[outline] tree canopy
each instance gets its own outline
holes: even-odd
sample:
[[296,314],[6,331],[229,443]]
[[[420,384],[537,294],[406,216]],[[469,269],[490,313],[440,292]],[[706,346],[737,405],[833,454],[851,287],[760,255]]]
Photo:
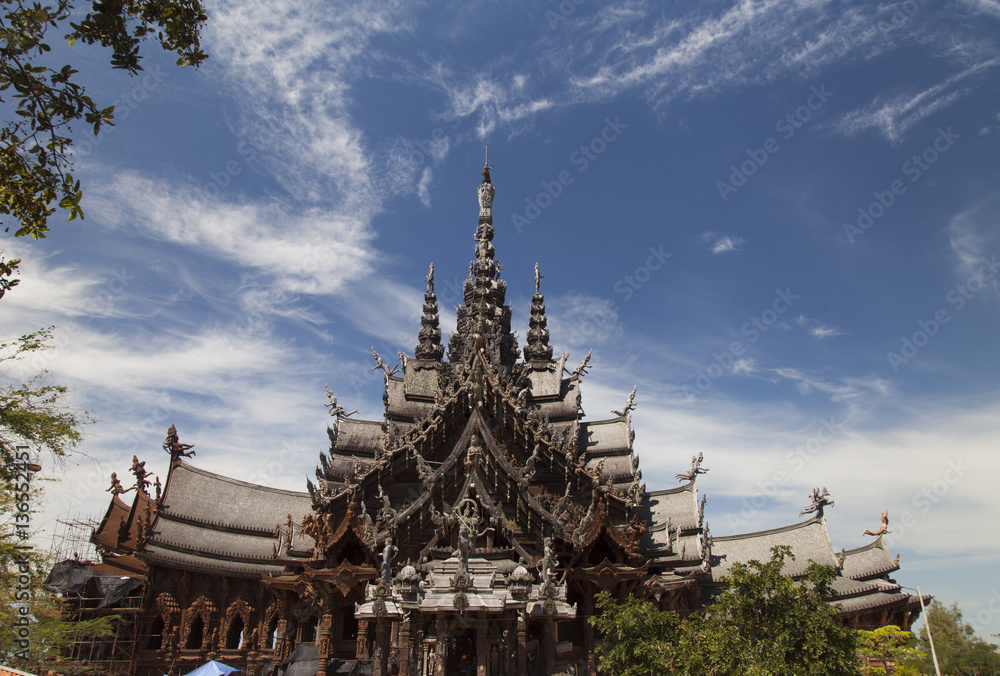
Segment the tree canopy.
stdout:
[[[925,621],[930,627],[942,674],[949,676],[1000,676],[1000,657],[997,646],[989,643],[976,636],[974,628],[963,620],[963,615],[957,604],[947,607],[935,600],[928,606]],[[918,645],[923,653],[922,657],[911,661],[912,665],[919,668],[922,674],[934,674],[929,641],[925,625],[918,633]]]
[[657,611],[651,604],[633,599],[619,606],[607,595],[598,595],[598,614],[589,620],[603,636],[597,649],[602,671],[629,676],[651,676],[670,672],[695,676],[738,674],[749,676],[826,676],[858,673],[857,634],[839,623],[836,609],[826,602],[836,572],[832,568],[810,564],[802,580],[793,580],[782,573],[786,558],[794,558],[789,547],[774,547],[770,561],[733,564],[723,592],[702,611],[680,620],[673,612]]
[[111,50],[110,66],[136,75],[141,69],[140,43],[151,38],[165,49],[178,55],[178,65],[198,65],[208,57],[200,48],[200,30],[207,17],[199,0],[91,0],[82,18],[71,0],[57,0],[52,6],[21,0],[0,0],[0,102],[13,112],[0,131],[0,217],[6,230],[16,223],[15,235],[43,238],[49,229],[47,221],[57,206],[69,211],[69,219],[83,216],[81,183],[71,173],[72,124],[82,122],[97,135],[103,126],[113,124],[114,107],[97,104],[74,78],[79,73],[72,65],[52,66],[50,31],[62,32],[68,43],[98,44]]

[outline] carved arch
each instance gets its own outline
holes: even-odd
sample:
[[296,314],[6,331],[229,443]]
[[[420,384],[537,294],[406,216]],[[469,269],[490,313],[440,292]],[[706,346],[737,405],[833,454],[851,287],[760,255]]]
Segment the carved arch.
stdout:
[[204,596],[199,596],[185,611],[182,623],[181,636],[181,645],[186,646],[191,638],[190,633],[197,619],[201,618],[201,625],[203,633],[201,647],[204,648],[211,635],[210,628],[218,612],[216,605]]
[[[270,650],[276,648],[279,637],[277,634],[278,630],[278,624],[281,618],[279,612],[279,603],[275,601],[264,611],[262,622],[260,626],[260,645],[258,649]],[[273,632],[274,642],[271,641]]]
[[[251,635],[251,619],[254,613],[254,609],[242,593],[226,610],[222,623],[221,635],[223,644],[228,648],[230,631],[234,623],[239,619],[244,636],[243,642],[243,646],[247,646]],[[248,646],[252,649],[256,646]]]

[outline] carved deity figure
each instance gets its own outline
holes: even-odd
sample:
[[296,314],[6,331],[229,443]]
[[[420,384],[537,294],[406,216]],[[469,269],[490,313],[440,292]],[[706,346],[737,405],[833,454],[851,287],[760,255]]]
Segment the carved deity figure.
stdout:
[[700,453],[696,456],[692,455],[691,465],[687,473],[683,473],[675,475],[678,481],[689,481],[694,479],[699,474],[703,474],[709,471],[707,468],[702,468],[701,464],[703,460],[703,453]]
[[391,537],[386,539],[385,545],[382,554],[382,579],[386,584],[390,584],[391,582],[395,554],[398,553],[398,549],[393,544]]
[[618,416],[623,416],[630,411],[635,409],[635,405],[636,387],[634,387],[630,394],[628,398],[625,406],[620,410],[611,410],[612,413]]
[[326,406],[329,410],[331,416],[336,417],[348,417],[359,412],[356,410],[347,413],[341,405],[339,405],[336,397],[332,391],[327,386],[325,387],[329,402]]
[[811,490],[810,496],[811,504],[798,514],[800,517],[806,514],[815,512],[819,516],[823,516],[823,511],[825,506],[834,506],[834,502],[828,498],[830,495],[825,486],[821,489],[817,487]]
[[881,513],[881,526],[878,531],[865,530],[863,535],[872,536],[878,536],[893,532],[888,529],[888,513],[887,509],[883,509]]
[[192,449],[194,444],[183,444],[179,442],[179,437],[175,425],[172,424],[168,429],[167,437],[162,446],[165,451],[170,455],[172,459],[183,457],[191,457],[196,454]]
[[375,350],[373,345],[372,348],[372,354],[377,364],[370,370],[373,372],[378,369],[382,369],[385,375],[386,382],[388,378],[398,372],[400,367],[394,366],[390,369],[384,362],[378,353]]
[[468,574],[468,564],[472,547],[471,538],[471,530],[468,524],[464,521],[460,524],[458,536],[459,574]]
[[134,455],[131,471],[136,478],[136,488],[143,493],[148,495],[147,489],[151,483],[147,478],[152,473],[145,470],[145,461],[139,463],[137,456]]
[[113,496],[123,494],[135,489],[137,487],[133,486],[128,489],[124,489],[116,473],[111,473],[111,484],[110,488],[106,489],[106,492],[111,492]]
[[540,579],[543,584],[552,580],[555,576],[555,567],[557,560],[552,546],[553,542],[551,537],[545,537],[543,547],[543,557],[539,563]]

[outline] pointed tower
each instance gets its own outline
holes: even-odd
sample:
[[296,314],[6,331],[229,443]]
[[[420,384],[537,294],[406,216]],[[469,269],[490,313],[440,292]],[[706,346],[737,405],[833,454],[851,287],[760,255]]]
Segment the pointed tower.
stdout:
[[478,190],[478,198],[480,207],[479,222],[475,235],[475,260],[471,261],[468,276],[463,285],[464,305],[457,307],[457,332],[452,335],[449,350],[449,360],[455,362],[461,361],[469,349],[487,345],[499,355],[500,362],[510,368],[517,359],[517,345],[510,328],[511,308],[505,305],[506,282],[499,278],[500,267],[494,259],[492,206],[495,190],[491,183],[490,166],[484,165],[483,178]]
[[414,349],[415,359],[441,361],[444,353],[444,348],[441,344],[441,331],[439,327],[439,321],[437,299],[434,289],[434,266],[431,262],[426,280],[427,284],[421,320],[421,328],[418,334],[419,342]]
[[535,264],[535,292],[532,297],[532,304],[530,312],[529,327],[527,338],[527,344],[524,349],[525,360],[529,362],[544,362],[546,366],[552,358],[553,349],[549,344],[549,334],[545,312],[544,297],[540,292],[540,280],[543,276],[539,270],[539,263]]

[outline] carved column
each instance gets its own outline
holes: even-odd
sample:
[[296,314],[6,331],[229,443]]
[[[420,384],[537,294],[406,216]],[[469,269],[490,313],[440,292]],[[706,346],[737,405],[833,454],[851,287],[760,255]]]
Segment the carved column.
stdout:
[[318,646],[319,660],[317,676],[325,676],[327,663],[332,654],[332,644],[333,616],[329,613],[324,613],[321,618]]
[[276,644],[274,650],[275,661],[279,663],[287,657],[290,652],[289,647],[289,640],[287,636],[287,620],[281,618],[278,623],[276,631],[277,637]]
[[527,634],[526,621],[523,614],[519,614],[517,621],[517,672],[518,676],[527,676],[527,666],[526,661],[527,645]]
[[411,627],[409,619],[404,619],[400,625],[398,642],[399,652],[399,657],[398,661],[399,667],[399,676],[410,676],[411,664],[411,658],[410,633]]
[[488,635],[488,625],[486,619],[478,619],[475,624],[477,633],[476,638],[477,662],[477,676],[488,676],[488,667],[489,661],[487,635]]
[[554,620],[550,618],[545,620],[544,631],[544,644],[543,648],[544,656],[545,674],[547,675],[555,673],[556,641],[556,625]]
[[591,600],[592,596],[586,594],[582,594],[581,603],[583,616],[584,644],[586,650],[587,660],[586,672],[588,676],[597,676],[597,662],[595,654],[595,643],[594,628],[588,620],[593,614],[593,604]]
[[360,620],[358,624],[358,628],[356,644],[356,659],[361,660],[367,658],[368,626],[368,620]]
[[385,619],[378,619],[376,624],[375,639],[373,654],[374,668],[374,676],[388,676],[389,629]]
[[434,676],[446,676],[446,668],[448,653],[447,646],[449,635],[447,618],[442,615],[437,618],[437,634],[435,648],[435,663]]

